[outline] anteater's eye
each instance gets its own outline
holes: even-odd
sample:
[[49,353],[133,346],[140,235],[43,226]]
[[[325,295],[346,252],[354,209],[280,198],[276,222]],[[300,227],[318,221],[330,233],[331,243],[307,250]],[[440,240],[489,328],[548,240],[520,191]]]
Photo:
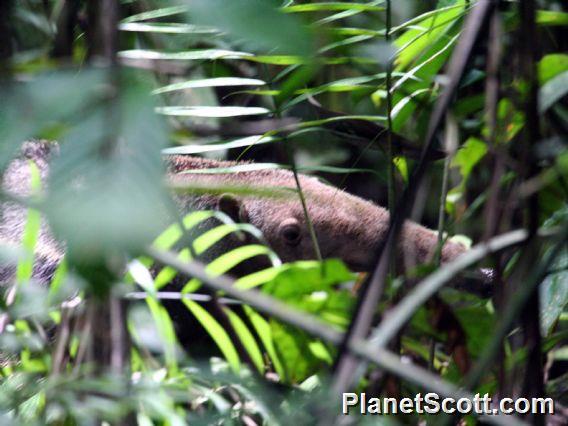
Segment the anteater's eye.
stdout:
[[296,245],[300,242],[301,238],[301,230],[299,225],[296,219],[288,219],[281,225],[280,232],[282,237],[288,245]]

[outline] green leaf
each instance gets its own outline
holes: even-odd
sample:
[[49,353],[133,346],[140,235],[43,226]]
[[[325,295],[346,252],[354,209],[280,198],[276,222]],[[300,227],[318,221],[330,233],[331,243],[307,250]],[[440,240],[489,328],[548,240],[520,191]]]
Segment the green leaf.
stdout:
[[277,7],[277,2],[270,0],[233,0],[229,2],[222,0],[193,0],[189,12],[192,21],[204,25],[214,26],[229,34],[234,38],[242,39],[255,50],[281,54],[291,54],[309,57],[313,47],[312,36],[307,27],[295,16],[283,13]]
[[120,24],[118,28],[122,31],[137,32],[164,33],[171,34],[216,34],[220,32],[214,28],[178,23],[149,23],[129,22]]
[[[568,248],[564,247],[553,262],[550,268],[549,274],[545,278],[539,287],[540,297],[540,302],[541,328],[543,336],[548,336],[551,332],[553,326],[565,309],[568,303]],[[554,212],[552,216],[545,221],[543,228],[547,229],[565,226],[568,221],[568,206],[565,204],[562,208]]]
[[458,167],[463,180],[467,180],[472,170],[485,155],[487,151],[487,145],[481,140],[474,137],[470,137],[466,141],[458,150],[451,162],[451,167]]
[[121,21],[123,23],[127,23],[147,20],[176,15],[186,12],[188,10],[188,6],[174,6],[170,7],[166,7],[144,12],[138,14],[132,15],[126,18]]
[[568,26],[568,13],[558,11],[544,10],[538,10],[536,14],[536,21],[538,25],[549,26]]
[[568,92],[568,71],[564,71],[551,79],[540,88],[539,95],[539,111],[541,114],[545,112],[553,105],[565,96]]
[[[71,128],[61,141],[59,154],[51,164],[49,179],[50,191],[45,203],[45,212],[53,231],[67,243],[67,252],[75,260],[90,264],[97,263],[111,251],[138,250],[150,243],[161,230],[163,225],[164,210],[167,200],[161,181],[163,166],[160,156],[160,149],[166,140],[163,123],[154,112],[147,85],[130,71],[117,75],[120,94],[112,103],[99,101],[88,110],[89,114],[80,114],[80,121]],[[106,146],[108,154],[104,160],[100,156]],[[113,129],[111,138],[109,126]],[[120,115],[120,120],[112,118]],[[113,149],[107,147],[110,142]]]
[[259,373],[264,372],[264,364],[262,354],[258,345],[254,337],[242,319],[237,314],[227,307],[223,307],[223,310],[227,316],[234,330],[250,357]]
[[197,88],[223,87],[226,86],[251,86],[266,85],[264,81],[257,79],[234,77],[221,77],[217,78],[213,78],[187,81],[168,85],[155,90],[151,93],[157,94],[175,91]]
[[277,353],[271,328],[269,323],[258,313],[248,306],[244,305],[243,308],[246,314],[254,328],[266,351],[272,363],[272,365],[275,371],[279,376],[282,381],[286,379],[285,371],[281,361]]
[[253,57],[253,54],[244,52],[219,49],[205,49],[177,52],[164,52],[155,50],[133,49],[132,50],[120,51],[118,54],[119,57],[125,59],[161,60],[207,60],[230,59],[241,59]]
[[262,144],[269,143],[280,140],[280,138],[269,136],[257,135],[259,136],[251,136],[237,139],[227,142],[205,144],[199,145],[195,144],[163,149],[161,154],[168,155],[176,155],[197,154],[237,148],[254,146]]
[[299,383],[318,371],[323,366],[321,361],[310,349],[310,345],[315,341],[311,337],[304,332],[271,319],[270,324],[274,342],[286,373],[286,378],[287,382],[292,384]]
[[336,2],[320,2],[318,3],[296,4],[282,8],[282,11],[288,13],[323,11],[356,11],[360,12],[367,11],[381,11],[385,8],[375,5],[380,2],[360,3]]
[[158,113],[169,116],[205,117],[212,118],[224,118],[244,116],[255,115],[261,115],[270,113],[271,111],[265,108],[259,107],[220,106],[171,106],[167,107],[158,107],[154,110]]
[[214,341],[234,372],[238,372],[240,369],[240,359],[236,349],[228,334],[212,315],[194,301],[184,298],[183,302],[190,311],[200,323]]
[[262,285],[274,279],[282,269],[286,265],[282,265],[282,266],[267,268],[257,272],[247,275],[236,280],[235,287],[239,289],[246,290]]
[[568,249],[564,248],[560,253],[553,263],[551,267],[552,272],[546,276],[544,280],[540,285],[541,325],[542,334],[545,336],[549,335],[553,326],[568,304]]
[[354,276],[344,264],[342,261],[335,259],[329,259],[322,262],[314,261],[300,261],[285,265],[281,269],[274,279],[263,287],[264,291],[277,298],[284,300],[288,300],[300,297],[317,291],[328,290],[337,284],[353,280]]
[[546,55],[539,61],[538,66],[539,83],[542,85],[546,83],[551,79],[559,74],[563,72],[568,71],[568,54],[563,54],[558,53],[554,54],[550,54]]
[[[32,277],[33,272],[34,252],[41,225],[41,216],[39,211],[29,208],[27,212],[27,216],[22,237],[22,247],[26,256],[17,263],[16,278],[19,285],[29,281]],[[30,191],[32,194],[37,193],[41,190],[41,177],[40,172],[36,164],[32,161],[28,161],[30,177]]]
[[150,296],[149,295],[146,299],[147,306],[149,307],[151,314],[158,331],[163,344],[165,359],[167,367],[172,373],[177,371],[177,367],[176,348],[177,340],[173,324],[168,312],[159,302],[158,300]]

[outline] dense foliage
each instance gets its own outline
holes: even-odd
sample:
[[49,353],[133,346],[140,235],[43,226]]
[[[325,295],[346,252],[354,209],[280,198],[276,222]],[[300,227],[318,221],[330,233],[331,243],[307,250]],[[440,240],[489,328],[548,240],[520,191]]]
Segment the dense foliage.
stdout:
[[[14,280],[0,284],[0,424],[89,424],[96,422],[152,424],[219,423],[311,424],[338,416],[339,390],[355,389],[399,398],[429,391],[451,396],[489,392],[494,395],[552,396],[560,417],[567,411],[568,315],[567,183],[568,65],[565,4],[555,1],[363,1],[343,2],[248,0],[128,0],[116,1],[16,0],[0,2],[0,171],[5,169],[24,141],[35,138],[58,140],[61,152],[52,167],[48,189],[34,176],[31,196],[18,200],[29,207],[20,248],[0,243],[0,262],[17,262]],[[191,260],[230,234],[251,233],[263,242],[258,230],[216,212],[195,210],[164,230],[158,226],[164,206],[171,206],[161,155],[184,154],[256,161],[227,172],[258,168],[285,168],[318,175],[337,186],[388,207],[401,220],[408,216],[476,248],[462,256],[461,263],[425,265],[402,272],[391,266],[385,274],[355,275],[338,259],[283,263],[266,244],[250,244],[222,254],[202,268]],[[33,264],[42,216],[66,245],[66,257],[47,288],[33,281]],[[493,268],[495,290],[490,298],[446,285],[464,269]],[[167,298],[180,299],[193,319],[189,341],[178,341]],[[235,266],[262,253],[271,257],[271,268],[227,280],[225,274]],[[345,339],[344,331],[373,318],[369,340]],[[346,382],[338,372],[352,351],[362,360]],[[373,285],[380,287],[372,318],[365,318],[362,307]],[[388,419],[400,423],[441,420],[417,414]],[[186,282],[178,292],[164,291],[173,278]],[[204,229],[200,224],[216,216],[219,226]],[[392,247],[387,240],[379,264]]]

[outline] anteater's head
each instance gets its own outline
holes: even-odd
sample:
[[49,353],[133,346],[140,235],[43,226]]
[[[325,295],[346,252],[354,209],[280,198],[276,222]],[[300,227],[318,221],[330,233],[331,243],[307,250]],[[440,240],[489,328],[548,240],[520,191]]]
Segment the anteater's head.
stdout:
[[[220,162],[185,156],[169,157],[170,176],[174,183],[217,190],[217,194],[185,197],[187,206],[200,209],[217,208],[227,213],[236,221],[251,223],[261,231],[268,242],[284,262],[317,258],[307,218],[298,193],[294,174],[288,170],[268,169],[249,170],[243,163]],[[313,177],[299,174],[299,180],[306,206],[323,258],[340,258],[355,271],[368,271],[374,267],[373,262],[387,231],[389,219],[387,210],[372,203],[325,184]],[[438,245],[437,233],[415,223],[406,222],[399,241],[396,257],[397,264],[404,266],[431,261]],[[442,262],[453,259],[466,249],[458,243],[446,242],[441,253]],[[225,168],[236,167],[242,171],[228,173]],[[253,194],[243,195],[243,188],[251,188]],[[262,195],[254,193],[255,189],[261,189]],[[236,187],[240,191],[231,191],[231,187]]]
[[[286,170],[262,170],[215,174],[183,174],[184,170],[235,166],[235,163],[222,163],[182,156],[174,162],[173,182],[210,188],[225,187],[227,192],[220,196],[201,196],[193,207],[202,208],[216,207],[228,214],[237,221],[249,223],[260,229],[269,244],[284,262],[317,258],[307,218],[296,188],[296,184],[293,174]],[[306,203],[307,211],[315,232],[323,258],[340,258],[355,271],[365,271],[371,268],[373,258],[388,226],[388,212],[380,207],[305,175],[299,175],[300,184]],[[242,188],[261,189],[262,195],[244,195],[240,192],[230,192],[231,185]]]

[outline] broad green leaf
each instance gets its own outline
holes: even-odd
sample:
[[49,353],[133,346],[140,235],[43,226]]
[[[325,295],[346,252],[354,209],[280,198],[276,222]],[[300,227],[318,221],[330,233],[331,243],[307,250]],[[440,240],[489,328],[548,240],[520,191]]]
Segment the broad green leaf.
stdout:
[[274,279],[263,287],[264,291],[277,298],[284,300],[294,299],[317,291],[328,290],[333,286],[340,283],[353,280],[354,276],[340,260],[334,259],[330,259],[322,262],[310,261],[300,261],[285,265],[281,269]]
[[[166,142],[165,127],[154,111],[147,84],[130,71],[125,70],[117,75],[120,94],[112,103],[99,100],[84,114],[79,114],[78,123],[70,129],[60,144],[60,153],[51,164],[49,179],[50,191],[45,203],[45,212],[53,231],[66,241],[68,253],[74,260],[88,263],[97,263],[108,254],[108,250],[115,252],[122,250],[138,250],[150,243],[163,228],[164,207],[168,201],[161,180],[163,165],[160,156],[160,149]],[[103,161],[101,155],[104,146],[108,152]],[[113,128],[111,138],[109,126]]]
[[237,351],[228,334],[215,318],[197,303],[184,297],[183,302],[190,311],[200,323],[214,341],[234,372],[238,372],[240,369],[240,360]]
[[322,367],[322,362],[314,354],[310,349],[310,345],[314,342],[313,338],[304,332],[287,325],[278,322],[274,320],[270,320],[270,326],[272,330],[273,339],[280,359],[286,372],[286,381],[293,384],[298,383],[315,373]]
[[546,112],[549,108],[565,96],[568,92],[568,71],[564,71],[551,79],[540,88],[539,95],[539,112],[542,113]]
[[278,2],[270,0],[233,0],[229,2],[222,0],[192,0],[189,12],[192,21],[198,24],[213,26],[227,33],[232,37],[242,39],[255,50],[281,54],[291,54],[308,57],[313,49],[312,36],[307,27],[295,16],[283,13],[277,8]]
[[[553,262],[550,268],[549,273],[540,285],[539,289],[540,295],[540,309],[541,329],[543,336],[548,336],[552,330],[552,328],[560,316],[565,310],[568,303],[568,250],[565,246]],[[542,226],[546,229],[565,226],[568,222],[568,208],[565,204],[562,208],[556,211]]]
[[542,85],[546,83],[551,79],[561,73],[568,71],[568,54],[555,53],[546,55],[539,61],[538,66],[539,83]]
[[544,336],[549,335],[555,323],[568,304],[568,249],[564,248],[560,253],[551,266],[552,272],[544,280],[540,285],[539,289],[540,293],[541,317],[541,331]]
[[487,147],[486,143],[479,139],[474,137],[470,137],[466,141],[458,150],[451,162],[451,167],[458,167],[463,180],[467,180],[472,170],[485,155],[487,151]]

